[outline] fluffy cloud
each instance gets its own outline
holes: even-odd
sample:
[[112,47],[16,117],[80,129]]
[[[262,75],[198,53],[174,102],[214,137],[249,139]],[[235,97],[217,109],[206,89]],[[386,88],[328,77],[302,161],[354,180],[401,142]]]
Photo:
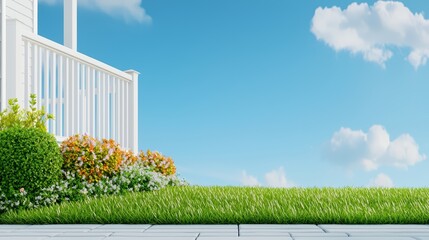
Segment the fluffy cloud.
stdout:
[[419,147],[414,140],[409,134],[403,134],[391,142],[389,135],[383,126],[375,125],[369,129],[368,133],[358,130],[353,130],[349,128],[342,128],[338,131],[334,133],[330,141],[327,145],[324,150],[325,157],[338,163],[353,168],[360,167],[368,171],[375,170],[384,165],[399,168],[406,168],[415,164],[425,159],[425,155],[419,153]]
[[429,54],[429,20],[425,19],[422,13],[412,13],[403,3],[396,1],[378,1],[371,6],[366,3],[353,3],[343,10],[338,7],[318,7],[313,17],[311,30],[318,40],[322,40],[328,45],[337,51],[343,50],[348,51],[354,54],[361,54],[365,60],[379,64],[384,67],[386,61],[393,57],[393,52],[388,48],[397,47],[411,49],[407,59],[416,69],[421,66],[426,64]]
[[[265,174],[265,176],[266,186],[271,187],[293,187],[296,185],[286,179],[285,171],[284,171],[283,167],[280,167],[279,169],[271,171]],[[244,170],[241,175],[241,183],[245,186],[260,186],[262,185],[258,180],[256,177],[248,175]]]
[[[79,6],[89,9],[100,11],[107,14],[112,16],[121,18],[128,22],[135,21],[142,23],[151,23],[152,19],[141,6],[141,0],[82,0],[78,0]],[[39,2],[51,5],[64,1],[62,0],[39,0]]]
[[394,187],[394,185],[392,180],[390,177],[383,173],[381,173],[377,175],[376,178],[370,181],[369,187],[381,187],[390,188]]
[[257,179],[257,178],[254,177],[247,174],[246,171],[242,171],[241,178],[241,183],[245,186],[259,186],[261,185]]

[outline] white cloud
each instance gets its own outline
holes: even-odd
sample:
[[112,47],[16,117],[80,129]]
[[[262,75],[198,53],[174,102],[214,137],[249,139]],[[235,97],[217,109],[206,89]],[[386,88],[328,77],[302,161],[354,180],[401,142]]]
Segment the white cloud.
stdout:
[[371,180],[369,184],[369,187],[379,187],[390,188],[394,187],[394,185],[392,179],[387,175],[383,173],[381,173],[377,175],[376,178]]
[[246,171],[242,171],[241,178],[241,183],[245,186],[260,186],[260,184],[258,180],[256,180],[258,179],[252,176],[248,175],[247,175]]
[[[268,187],[293,187],[296,185],[295,184],[287,180],[283,167],[280,167],[279,169],[271,171],[265,174],[265,179],[267,188]],[[261,185],[257,178],[253,176],[249,175],[244,171],[243,171],[241,175],[241,183],[245,186],[261,186]]]
[[403,134],[391,142],[389,135],[383,126],[375,125],[369,129],[368,133],[358,130],[353,130],[349,128],[342,128],[338,131],[334,133],[330,141],[327,145],[324,150],[325,157],[341,165],[345,165],[351,168],[361,167],[367,171],[376,170],[382,165],[400,168],[406,168],[426,159],[425,155],[419,153],[419,147],[414,140],[409,134]]
[[[118,17],[123,19],[128,22],[135,21],[142,23],[151,23],[152,19],[141,6],[142,0],[78,0],[79,6],[89,9],[100,11],[114,17]],[[39,0],[39,2],[51,5],[62,2],[62,0]]]
[[321,40],[337,51],[344,50],[348,51],[354,54],[362,54],[365,60],[379,64],[384,67],[386,61],[393,57],[393,52],[388,48],[395,47],[403,47],[411,49],[407,59],[416,69],[421,66],[426,64],[429,54],[429,20],[425,19],[422,13],[414,13],[401,2],[395,1],[378,1],[371,6],[366,3],[351,3],[347,8],[343,10],[338,7],[318,7],[313,17],[311,30],[318,40]]

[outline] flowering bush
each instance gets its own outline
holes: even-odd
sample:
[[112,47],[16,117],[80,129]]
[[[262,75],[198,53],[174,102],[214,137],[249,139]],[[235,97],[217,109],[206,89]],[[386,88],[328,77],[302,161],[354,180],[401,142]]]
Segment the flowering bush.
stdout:
[[122,194],[128,192],[139,192],[157,190],[166,186],[178,186],[189,185],[186,181],[175,176],[165,176],[159,173],[152,172],[151,170],[141,164],[135,164],[121,167],[121,171],[115,176],[111,178],[104,176],[97,182],[89,182],[85,179],[73,173],[62,171],[63,179],[51,186],[43,189],[37,196],[32,196],[27,194],[26,190],[22,188],[13,192],[7,192],[0,190],[0,213],[17,209],[26,209],[37,208],[63,202],[81,200],[90,197],[95,197],[114,194]]
[[119,145],[112,140],[103,139],[99,141],[91,136],[77,134],[63,141],[59,149],[55,142],[59,157],[59,167],[62,163],[62,171],[57,173],[62,177],[58,179],[36,192],[29,188],[20,185],[16,188],[2,189],[0,184],[0,213],[17,209],[31,209],[63,202],[80,200],[90,197],[96,197],[104,195],[121,194],[128,192],[139,192],[157,190],[167,186],[176,186],[189,185],[186,181],[178,178],[175,174],[176,170],[173,161],[157,152],[148,151],[146,156],[142,151],[140,158],[131,151],[120,149]]
[[151,152],[149,149],[146,154],[142,151],[141,152],[140,150],[139,159],[143,165],[148,167],[154,171],[162,174],[166,176],[173,175],[176,173],[176,168],[173,161],[170,157],[163,156],[161,153],[157,152]]
[[87,182],[97,182],[104,176],[111,177],[117,171],[121,165],[123,157],[123,152],[120,148],[119,145],[112,140],[103,139],[101,142],[94,138],[85,134],[83,135],[76,134],[63,141],[60,148],[64,161],[62,169],[78,175],[89,181]]
[[132,165],[136,163],[138,159],[138,158],[132,151],[128,150],[122,150],[122,164],[125,165]]

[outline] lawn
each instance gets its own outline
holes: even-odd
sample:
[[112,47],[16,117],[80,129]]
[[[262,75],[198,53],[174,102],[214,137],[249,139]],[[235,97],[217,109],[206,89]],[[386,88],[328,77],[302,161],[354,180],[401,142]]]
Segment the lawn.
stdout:
[[118,223],[129,224],[241,224],[249,223],[288,224],[429,224],[429,188],[293,188],[227,187],[175,186],[153,191],[110,196],[94,199],[94,198],[76,202],[70,202],[32,210],[11,211],[0,215],[0,224],[66,224],[91,223],[114,224]]

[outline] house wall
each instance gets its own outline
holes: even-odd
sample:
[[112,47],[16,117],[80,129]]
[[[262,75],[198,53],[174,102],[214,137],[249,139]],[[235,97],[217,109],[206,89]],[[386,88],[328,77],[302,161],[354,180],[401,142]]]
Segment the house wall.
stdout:
[[24,25],[26,30],[33,31],[31,32],[37,33],[37,0],[6,0],[6,19],[16,19]]
[[2,112],[5,107],[6,97],[6,86],[5,82],[6,74],[5,68],[6,60],[6,40],[5,42],[6,34],[6,18],[4,9],[6,8],[6,0],[0,0],[0,112],[1,110]]

